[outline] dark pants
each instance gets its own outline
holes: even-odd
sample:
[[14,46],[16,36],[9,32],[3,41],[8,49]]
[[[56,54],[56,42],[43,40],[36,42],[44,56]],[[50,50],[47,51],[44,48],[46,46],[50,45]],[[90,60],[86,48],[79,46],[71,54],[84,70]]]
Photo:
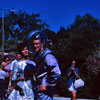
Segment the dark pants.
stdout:
[[6,77],[5,80],[5,86],[7,87],[5,87],[7,91],[8,88],[10,77]]
[[1,79],[0,80],[0,98],[5,98],[5,80]]
[[53,100],[54,90],[55,89],[51,86],[47,86],[47,87],[46,91],[38,92],[38,99],[36,100]]

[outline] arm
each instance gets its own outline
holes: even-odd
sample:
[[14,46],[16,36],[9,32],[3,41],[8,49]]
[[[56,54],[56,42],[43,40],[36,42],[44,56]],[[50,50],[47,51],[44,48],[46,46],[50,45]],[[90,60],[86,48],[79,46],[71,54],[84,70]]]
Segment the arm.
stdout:
[[67,78],[69,78],[72,72],[73,71],[70,71],[67,76]]
[[12,77],[13,68],[14,62],[15,61],[12,61],[10,67],[10,76]]
[[12,70],[10,70],[10,75],[12,79]]
[[76,72],[75,70],[74,73],[77,79],[78,77],[79,79],[79,76]]
[[55,86],[57,82],[57,80],[61,77],[61,73],[58,63],[56,59],[52,54],[48,54],[46,57],[45,61],[47,65],[47,67],[48,71],[47,69],[48,76],[49,82],[48,80],[48,85],[53,86]]
[[78,77],[79,79],[79,69],[77,68],[75,69],[73,70],[75,71],[73,71],[77,79]]
[[70,68],[68,68],[66,74],[67,74],[67,78],[69,78],[71,75],[73,70]]
[[77,79],[78,77],[79,79],[79,69],[78,68],[74,69],[76,68],[68,68],[67,73],[67,78],[69,78],[72,73],[74,73]]
[[57,82],[58,79],[60,78],[61,74],[58,63],[56,59],[52,54],[48,54],[45,59],[45,62],[47,66],[47,71],[48,75],[47,79],[48,77],[48,83],[45,85],[40,85],[40,90],[46,90],[46,86],[48,85],[49,86],[55,86]]

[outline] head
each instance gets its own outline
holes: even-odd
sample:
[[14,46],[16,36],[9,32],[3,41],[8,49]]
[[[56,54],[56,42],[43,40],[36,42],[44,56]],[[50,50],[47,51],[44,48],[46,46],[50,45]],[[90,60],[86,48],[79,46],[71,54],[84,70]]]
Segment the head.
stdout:
[[20,53],[17,53],[16,55],[16,59],[19,60],[21,60],[22,57]]
[[75,67],[76,64],[76,61],[74,60],[73,59],[72,63]]
[[4,56],[3,61],[6,62],[10,61],[10,60],[9,56]]
[[20,43],[17,47],[19,53],[22,57],[23,58],[27,58],[29,54],[27,46],[25,42],[21,42],[23,43]]
[[27,37],[28,41],[30,41],[32,43],[29,45],[33,46],[33,50],[36,52],[40,52],[44,50],[47,46],[48,42],[48,39],[45,33],[41,31],[35,30],[37,31],[33,31],[29,33]]
[[34,39],[33,42],[34,51],[36,52],[40,52],[43,51],[44,47],[43,49],[43,42],[42,42],[38,39]]

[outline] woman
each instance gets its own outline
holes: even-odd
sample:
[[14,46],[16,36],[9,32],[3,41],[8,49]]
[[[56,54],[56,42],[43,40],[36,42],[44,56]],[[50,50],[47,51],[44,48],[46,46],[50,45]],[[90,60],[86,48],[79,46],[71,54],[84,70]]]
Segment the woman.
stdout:
[[33,83],[33,75],[35,70],[35,66],[36,66],[34,62],[28,59],[28,57],[29,53],[26,45],[24,42],[22,43],[18,46],[18,50],[22,57],[22,62],[21,60],[18,64],[18,70],[17,74],[16,74],[18,78],[18,82],[16,83],[17,85],[16,84],[13,90],[9,96],[8,99],[13,100],[34,100],[34,96],[33,85],[32,81]]
[[7,92],[9,84],[10,78],[10,72],[11,60],[9,57],[10,56],[5,55],[7,56],[4,56],[3,61],[1,65],[3,66],[3,69],[6,73],[7,77],[5,77],[5,88],[6,92],[5,97],[7,97]]
[[4,100],[6,91],[5,92],[5,87],[6,83],[5,85],[5,79],[7,76],[6,72],[3,70],[3,66],[1,65],[1,61],[0,64],[0,100]]
[[67,69],[67,83],[68,89],[71,93],[72,95],[72,99],[70,100],[76,100],[76,94],[77,90],[74,86],[75,79],[78,78],[79,78],[79,70],[80,69],[76,68],[76,61],[72,61],[72,66]]

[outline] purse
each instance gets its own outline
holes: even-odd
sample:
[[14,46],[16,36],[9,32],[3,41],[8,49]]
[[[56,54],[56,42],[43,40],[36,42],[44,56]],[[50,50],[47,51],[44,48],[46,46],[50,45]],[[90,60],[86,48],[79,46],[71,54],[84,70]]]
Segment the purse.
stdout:
[[84,81],[80,78],[78,79],[76,79],[74,83],[74,87],[77,88],[85,86],[84,85]]

